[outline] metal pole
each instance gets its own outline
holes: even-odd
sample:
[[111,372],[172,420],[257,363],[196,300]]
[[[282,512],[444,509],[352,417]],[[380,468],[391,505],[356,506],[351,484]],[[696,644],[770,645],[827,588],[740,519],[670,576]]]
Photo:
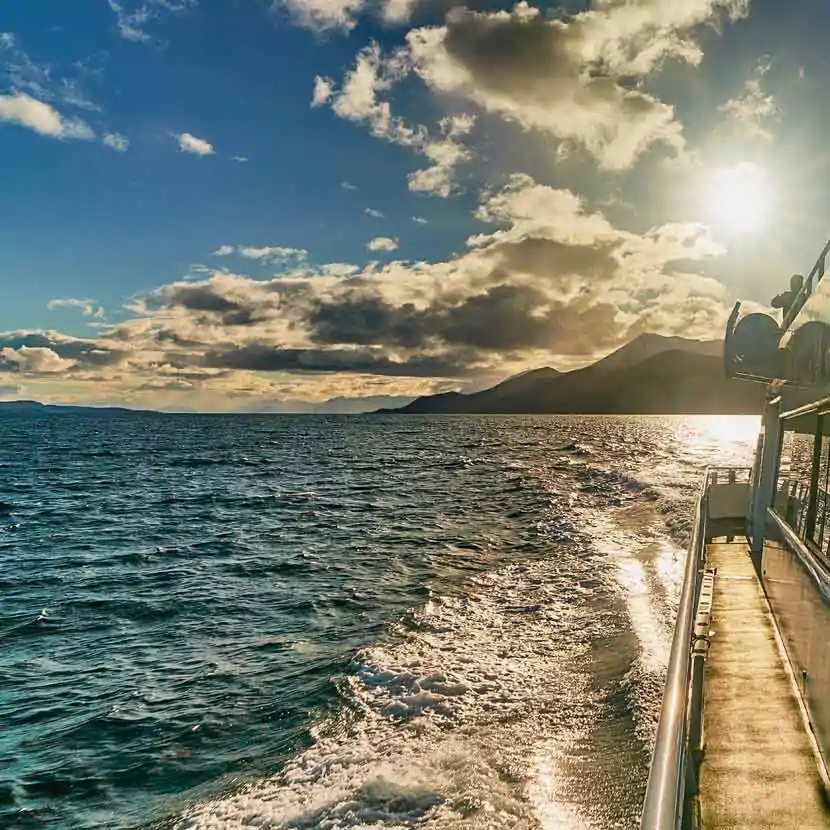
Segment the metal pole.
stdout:
[[757,569],[760,564],[760,559],[765,535],[766,509],[773,504],[775,495],[776,477],[781,446],[780,399],[766,405],[763,415],[763,430],[764,436],[761,462],[757,488],[755,492],[752,522],[752,553]]

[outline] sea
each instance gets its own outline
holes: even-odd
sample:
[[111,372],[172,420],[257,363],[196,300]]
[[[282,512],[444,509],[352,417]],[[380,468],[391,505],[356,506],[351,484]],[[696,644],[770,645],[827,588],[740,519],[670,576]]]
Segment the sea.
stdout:
[[760,420],[752,417],[270,416],[49,414],[0,415],[0,827],[60,830],[246,830],[250,828],[440,828],[448,830],[609,830],[637,827],[660,704],[695,497],[705,465],[749,465]]

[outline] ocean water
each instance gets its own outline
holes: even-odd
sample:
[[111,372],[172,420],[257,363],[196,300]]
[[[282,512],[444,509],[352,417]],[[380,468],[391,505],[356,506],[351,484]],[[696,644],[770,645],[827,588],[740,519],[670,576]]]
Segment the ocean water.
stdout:
[[635,828],[642,801],[696,488],[703,465],[749,463],[759,422],[757,418],[535,417],[7,416],[0,417],[0,827],[65,829],[200,828]]

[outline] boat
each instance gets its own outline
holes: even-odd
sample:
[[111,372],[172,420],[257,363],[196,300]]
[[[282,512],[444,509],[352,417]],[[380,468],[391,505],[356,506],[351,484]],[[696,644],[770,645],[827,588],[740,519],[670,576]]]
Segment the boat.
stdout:
[[745,313],[737,302],[727,325],[723,367],[728,377],[766,384],[766,397],[753,467],[706,469],[696,501],[694,527],[687,554],[664,691],[640,823],[641,830],[683,830],[698,828],[830,828],[830,487],[830,279],[824,281],[830,241],[805,280],[798,276],[772,304],[782,309],[781,321],[766,313]]

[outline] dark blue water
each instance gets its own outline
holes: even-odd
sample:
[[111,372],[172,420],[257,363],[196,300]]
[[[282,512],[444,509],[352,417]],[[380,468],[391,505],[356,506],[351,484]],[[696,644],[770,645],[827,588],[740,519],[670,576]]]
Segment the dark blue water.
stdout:
[[30,415],[0,417],[0,827],[34,828],[463,827],[634,827],[643,790],[681,570],[681,547],[701,465],[747,461],[754,439],[755,419],[553,418],[372,418]]

